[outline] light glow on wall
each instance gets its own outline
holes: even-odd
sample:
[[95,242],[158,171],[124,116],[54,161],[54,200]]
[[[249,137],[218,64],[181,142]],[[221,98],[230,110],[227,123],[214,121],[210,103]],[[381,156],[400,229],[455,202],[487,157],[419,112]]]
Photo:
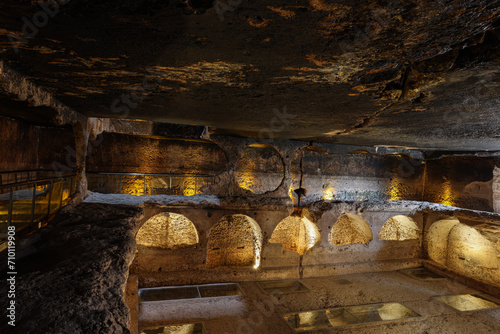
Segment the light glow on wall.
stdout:
[[451,230],[458,224],[460,224],[460,222],[457,218],[453,217],[448,218],[439,220],[433,223],[428,230],[425,237],[427,251],[429,258],[436,262],[446,266],[446,260],[448,249],[448,237]]
[[289,188],[289,189],[288,193],[290,198],[293,200],[295,200],[293,192],[293,184],[291,184]]
[[500,284],[500,261],[499,252],[497,248],[498,239],[497,228],[487,224],[470,226],[459,221],[455,218],[451,217],[449,218],[440,220],[432,224],[427,233],[426,238],[426,248],[430,259],[462,275],[492,283]]
[[388,194],[389,195],[388,200],[391,201],[401,200],[402,198],[401,194],[398,188],[399,185],[397,179],[395,178],[391,178],[389,185]]
[[465,271],[466,273],[475,271],[479,268],[484,269],[499,269],[500,261],[497,250],[494,244],[484,236],[476,229],[464,224],[457,224],[450,232],[448,239],[448,248],[447,265],[453,268]]
[[381,230],[380,230],[378,234],[380,240],[405,241],[403,240],[415,240],[420,238],[420,230],[414,220],[410,217],[402,215],[397,215],[386,221]]
[[193,223],[183,215],[174,213],[161,213],[151,218],[142,225],[136,236],[136,241],[138,245],[149,247],[155,247],[169,249],[173,249],[191,246],[198,244],[199,240],[198,233]]
[[455,206],[455,203],[453,197],[452,190],[452,186],[450,181],[448,180],[446,180],[443,185],[443,192],[442,192],[440,204],[451,206]]
[[238,174],[237,178],[237,182],[240,187],[241,188],[246,190],[253,191],[255,187],[255,173],[251,171],[246,171]]
[[254,269],[258,269],[260,266],[261,260],[260,255],[259,253],[256,257],[254,266],[253,267]]
[[256,143],[244,148],[240,153],[234,169],[236,181],[240,188],[250,191],[256,194],[261,194],[276,190],[282,182],[284,175],[284,168],[283,161],[278,151],[268,144]]
[[121,193],[123,194],[136,195],[145,195],[145,189],[144,178],[141,176],[131,176],[127,177],[123,177],[121,183]]
[[336,192],[334,188],[330,186],[329,186],[324,190],[323,199],[324,200],[334,200],[336,198],[335,195]]
[[187,176],[189,177],[185,177],[183,181],[183,195],[186,196],[190,196],[194,195],[198,193],[196,185],[196,177],[191,177]]

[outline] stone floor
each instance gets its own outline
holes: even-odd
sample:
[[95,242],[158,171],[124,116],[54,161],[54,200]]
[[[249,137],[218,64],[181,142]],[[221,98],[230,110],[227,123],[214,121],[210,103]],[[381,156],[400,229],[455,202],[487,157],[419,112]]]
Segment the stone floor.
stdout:
[[[308,289],[298,291],[280,292],[276,290],[265,292],[257,282],[244,282],[238,283],[243,295],[163,301],[141,302],[139,309],[139,324],[142,329],[182,323],[203,323],[206,334],[259,334],[294,333],[293,329],[284,321],[283,315],[290,313],[370,304],[398,302],[421,316],[405,319],[355,324],[307,331],[307,333],[462,333],[500,333],[500,308],[494,308],[471,311],[459,311],[431,297],[446,295],[479,294],[499,303],[496,299],[449,278],[422,280],[398,271],[390,271],[348,275],[344,276],[301,279],[301,281]],[[196,333],[191,331],[180,331],[171,333]],[[156,331],[147,332],[143,333],[156,333]]]

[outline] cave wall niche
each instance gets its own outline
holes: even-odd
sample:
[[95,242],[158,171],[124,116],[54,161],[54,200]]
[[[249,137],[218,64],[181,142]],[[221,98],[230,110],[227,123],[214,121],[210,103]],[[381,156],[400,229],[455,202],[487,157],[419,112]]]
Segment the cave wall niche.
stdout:
[[88,172],[137,173],[161,173],[183,175],[187,174],[202,175],[216,175],[227,170],[227,159],[224,151],[215,143],[205,140],[165,138],[153,136],[119,134],[115,133],[102,133],[102,144],[93,148],[87,158],[87,166]]
[[448,248],[448,237],[453,227],[454,227],[461,222],[455,217],[450,217],[450,218],[438,220],[432,224],[426,234],[425,239],[426,247],[429,258],[434,261],[442,265],[446,266],[446,260]]
[[[370,200],[421,200],[422,192],[424,164],[420,161],[405,155],[350,154],[335,153],[334,149],[329,149],[333,153],[326,154],[315,151],[303,151],[302,168],[300,162],[301,157],[297,156],[293,161],[291,167],[291,173],[293,180],[293,187],[297,189],[300,179],[302,170],[303,188],[307,189],[307,196],[303,200],[304,204],[319,200],[361,201]],[[405,167],[410,168],[408,172]]]
[[199,241],[198,233],[193,223],[183,215],[174,213],[161,213],[151,218],[142,225],[136,236],[136,241],[138,245],[149,247],[155,247],[167,249],[174,249],[196,245]]
[[495,159],[491,158],[465,157],[448,157],[427,161],[424,195],[424,201],[475,210],[487,211],[494,212],[493,197],[492,180],[494,177]]
[[207,259],[206,264],[208,268],[223,267],[227,267],[252,266],[257,269],[260,265],[263,238],[261,229],[259,225],[254,219],[242,214],[226,215],[216,224],[212,227],[209,233],[207,249]]
[[419,239],[420,235],[420,230],[417,225],[415,221],[410,217],[403,215],[398,215],[391,218],[385,223],[381,229],[378,234],[380,240],[394,241],[398,241],[411,240]]
[[276,149],[270,145],[257,143],[248,146],[243,149],[237,161],[235,168],[236,180],[239,186],[256,194],[261,194],[276,190],[281,183],[284,177],[284,166],[282,158]]
[[483,224],[470,226],[457,220],[456,217],[435,222],[430,228],[426,236],[427,252],[431,259],[457,273],[482,281],[499,284],[500,282],[500,227],[496,225]]
[[477,229],[463,224],[457,224],[450,232],[448,240],[447,266],[460,272],[477,271],[476,267],[483,269],[499,269],[499,263],[498,252],[495,244],[482,235]]
[[283,244],[283,248],[297,253],[303,255],[321,242],[321,234],[311,215],[295,213],[290,216],[285,218],[278,224],[273,232],[271,237],[269,240],[270,243],[279,243]]
[[348,245],[357,243],[360,244],[367,244],[373,240],[373,233],[368,223],[361,217],[355,214],[343,214],[333,226],[329,234],[329,243],[333,245]]

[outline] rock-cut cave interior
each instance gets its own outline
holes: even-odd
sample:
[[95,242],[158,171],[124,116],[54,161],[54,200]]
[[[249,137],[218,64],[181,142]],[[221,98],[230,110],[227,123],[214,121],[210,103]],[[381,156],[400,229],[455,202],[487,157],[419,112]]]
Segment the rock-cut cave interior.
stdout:
[[500,0],[8,0],[0,3],[0,277],[1,333],[40,334],[258,334],[331,333],[471,334],[500,333]]

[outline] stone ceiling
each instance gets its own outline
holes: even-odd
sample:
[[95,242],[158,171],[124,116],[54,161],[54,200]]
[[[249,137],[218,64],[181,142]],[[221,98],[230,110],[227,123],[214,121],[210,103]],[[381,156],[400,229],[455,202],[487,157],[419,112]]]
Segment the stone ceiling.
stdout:
[[61,113],[73,111],[89,116],[134,119],[183,124],[210,126],[212,133],[271,138],[302,139],[349,144],[405,147],[432,150],[465,151],[500,151],[500,48],[500,1],[473,0],[353,1],[318,0],[219,0],[215,1],[119,0],[108,1],[86,0],[67,0],[41,6],[33,0],[3,1],[0,5],[0,58],[1,114],[36,120],[55,118],[52,108]]

